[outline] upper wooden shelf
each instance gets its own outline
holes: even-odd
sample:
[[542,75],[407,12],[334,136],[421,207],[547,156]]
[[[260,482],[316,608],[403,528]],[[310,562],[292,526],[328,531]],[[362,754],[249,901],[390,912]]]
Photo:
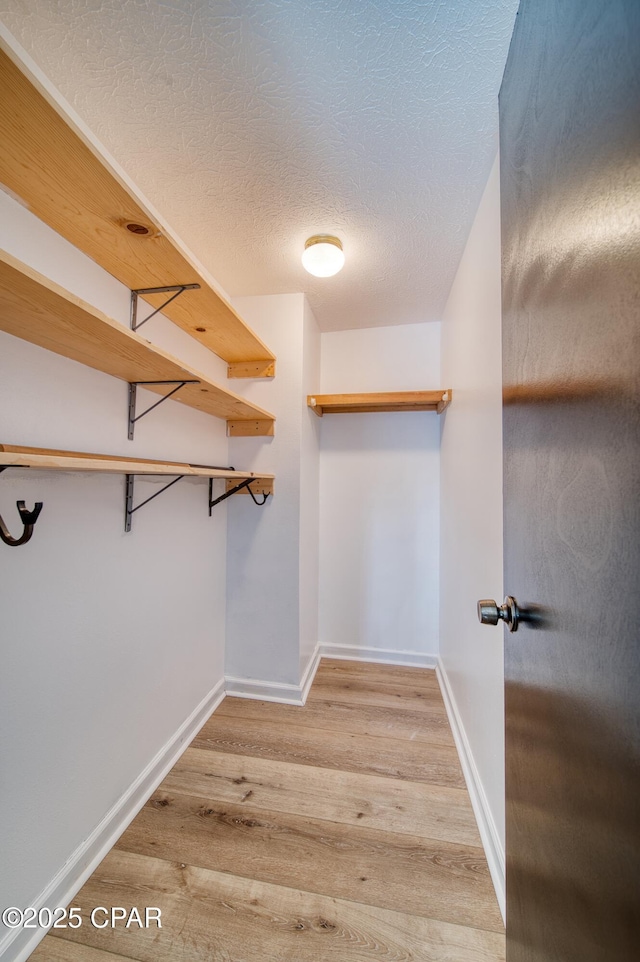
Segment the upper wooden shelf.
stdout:
[[94,454],[88,453],[0,444],[0,467],[20,467],[59,471],[147,475],[177,475],[221,479],[235,482],[255,477],[256,484],[253,491],[260,494],[267,488],[271,493],[273,486],[274,474],[260,474],[210,466],[185,463],[121,457],[117,455]]
[[394,392],[381,393],[309,395],[307,399],[308,406],[321,418],[324,414],[423,411],[434,411],[440,414],[449,405],[452,394],[451,390]]
[[[164,309],[162,313],[230,364],[229,377],[266,377],[275,374],[275,356],[226,301],[206,280],[123,182],[106,165],[24,75],[4,51],[0,50],[0,88],[3,94],[0,115],[0,182],[22,199],[37,216],[132,290],[174,285],[200,284],[200,289],[185,292]],[[145,299],[156,308],[166,300],[166,295],[145,295]],[[133,233],[126,225],[139,225],[145,233]]]
[[[273,415],[218,385],[115,321],[73,295],[8,254],[0,251],[0,329],[51,351],[128,382],[165,381],[198,381],[183,386],[173,397],[176,401],[227,421],[229,435],[273,435],[275,419]],[[167,394],[172,385],[148,384],[146,388],[159,394]]]

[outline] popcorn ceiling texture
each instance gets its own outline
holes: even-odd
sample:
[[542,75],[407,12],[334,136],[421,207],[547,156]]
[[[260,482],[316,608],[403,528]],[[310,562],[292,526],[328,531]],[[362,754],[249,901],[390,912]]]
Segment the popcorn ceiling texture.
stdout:
[[[497,97],[518,0],[0,0],[0,18],[194,253],[232,296],[305,291],[322,330],[422,322],[440,317],[497,149]],[[311,279],[300,266],[304,239],[316,232],[333,232],[343,240],[347,261],[343,272],[332,279]]]

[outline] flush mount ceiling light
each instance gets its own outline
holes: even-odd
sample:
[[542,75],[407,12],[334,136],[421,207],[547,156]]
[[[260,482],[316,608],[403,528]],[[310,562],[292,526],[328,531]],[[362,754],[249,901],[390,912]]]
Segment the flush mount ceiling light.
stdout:
[[326,235],[314,235],[305,242],[305,249],[302,255],[302,264],[308,272],[317,277],[329,277],[334,275],[342,269],[345,259],[341,241],[337,237]]

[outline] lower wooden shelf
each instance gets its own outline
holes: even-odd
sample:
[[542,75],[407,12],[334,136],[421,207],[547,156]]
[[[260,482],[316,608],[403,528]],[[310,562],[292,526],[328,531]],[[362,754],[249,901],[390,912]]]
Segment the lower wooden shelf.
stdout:
[[[25,468],[52,471],[85,472],[121,474],[126,475],[124,521],[125,533],[131,530],[133,514],[142,507],[185,477],[201,477],[209,479],[208,509],[210,516],[215,505],[238,493],[250,494],[256,503],[263,506],[273,493],[274,475],[239,471],[229,467],[121,457],[117,455],[96,454],[0,444],[0,473],[9,468]],[[43,502],[37,502],[33,511],[27,509],[24,501],[17,501],[17,507],[24,527],[21,535],[14,537],[0,516],[0,540],[11,547],[25,544],[31,539],[34,527],[43,507]],[[164,487],[134,507],[135,475],[174,477]],[[217,497],[213,497],[213,482],[218,479],[226,481],[226,491]],[[257,500],[256,495],[262,497],[261,501]]]
[[273,488],[274,475],[256,474],[252,472],[237,471],[231,468],[176,462],[129,458],[116,455],[110,455],[16,446],[0,444],[0,469],[11,467],[35,468],[58,471],[92,472],[145,475],[177,475],[238,481],[254,478],[257,485],[260,481]]
[[325,414],[354,413],[401,412],[412,411],[433,411],[441,414],[451,401],[452,390],[428,391],[396,392],[376,393],[308,395],[307,402],[317,416],[321,417]]

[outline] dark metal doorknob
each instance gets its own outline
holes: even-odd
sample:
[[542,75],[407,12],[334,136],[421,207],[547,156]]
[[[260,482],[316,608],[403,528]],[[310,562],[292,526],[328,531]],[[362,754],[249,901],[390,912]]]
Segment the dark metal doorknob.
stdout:
[[479,600],[477,604],[478,617],[481,624],[497,625],[500,620],[504,621],[508,626],[510,632],[517,631],[520,614],[516,600],[511,596],[507,596],[503,604],[499,606],[494,599],[487,599]]

